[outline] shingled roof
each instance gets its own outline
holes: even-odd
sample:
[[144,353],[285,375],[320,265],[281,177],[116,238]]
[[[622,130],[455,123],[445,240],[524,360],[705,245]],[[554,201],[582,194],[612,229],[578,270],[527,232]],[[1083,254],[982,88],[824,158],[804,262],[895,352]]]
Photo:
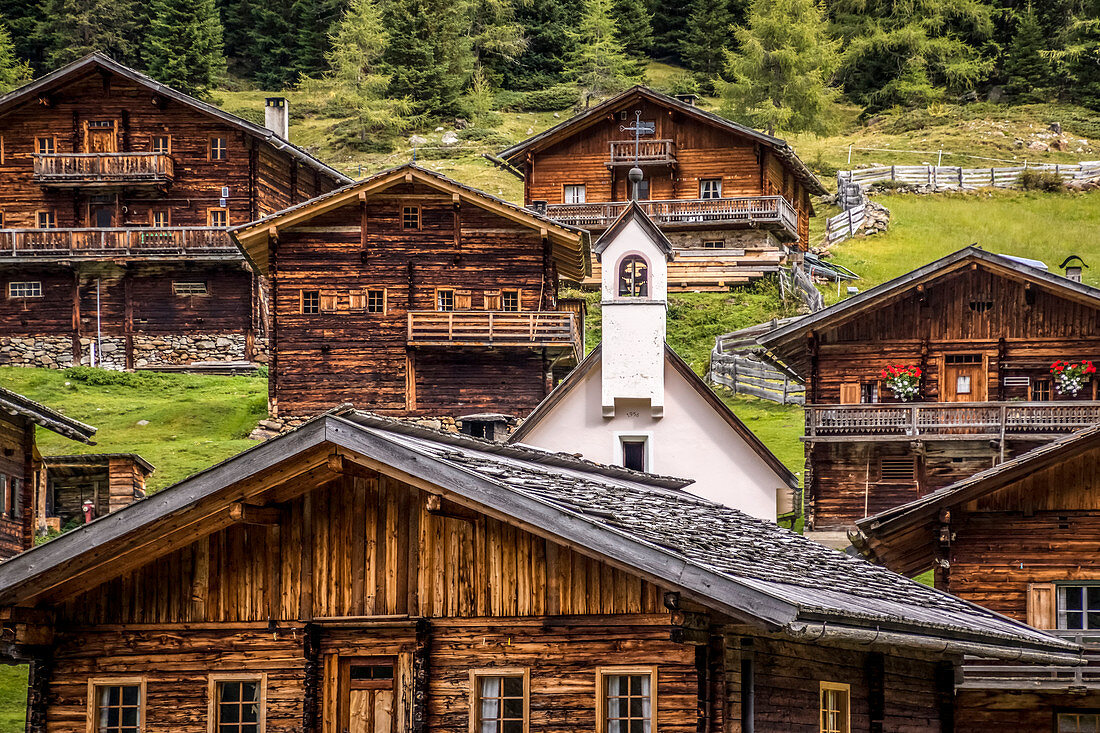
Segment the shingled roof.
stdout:
[[98,429],[73,419],[13,391],[0,387],[0,410],[14,416],[21,416],[40,426],[71,439],[93,445],[92,438]]
[[126,536],[149,538],[162,518],[179,514],[198,501],[228,493],[243,480],[308,449],[331,446],[367,457],[381,471],[436,486],[451,496],[618,565],[740,621],[797,638],[927,650],[1025,661],[1074,663],[1079,647],[852,557],[830,550],[787,530],[670,487],[668,481],[525,447],[501,446],[478,439],[441,433],[357,411],[323,416],[142,501],[97,520],[0,565],[0,600],[17,603],[26,583],[64,587],[65,577],[126,549]]

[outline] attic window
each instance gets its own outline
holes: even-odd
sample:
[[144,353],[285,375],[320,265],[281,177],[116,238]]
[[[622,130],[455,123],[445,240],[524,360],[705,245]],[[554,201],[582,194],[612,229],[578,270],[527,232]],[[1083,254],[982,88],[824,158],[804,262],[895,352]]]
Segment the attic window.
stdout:
[[172,283],[174,294],[178,296],[208,295],[207,284],[205,281],[175,281]]
[[985,313],[993,308],[993,300],[972,300],[968,303],[970,310],[976,313]]
[[903,457],[901,458],[882,458],[880,462],[880,481],[894,483],[911,483],[916,481],[916,459],[912,457]]
[[402,228],[408,230],[421,229],[421,211],[419,206],[405,206],[402,210]]

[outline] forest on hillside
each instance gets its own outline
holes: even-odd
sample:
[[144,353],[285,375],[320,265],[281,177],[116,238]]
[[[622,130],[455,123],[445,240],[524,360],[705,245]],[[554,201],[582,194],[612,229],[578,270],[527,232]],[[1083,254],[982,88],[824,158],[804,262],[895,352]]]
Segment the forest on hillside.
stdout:
[[667,90],[716,96],[723,114],[765,130],[827,133],[840,103],[856,104],[867,112],[981,99],[1013,103],[1065,101],[1100,110],[1100,0],[765,0],[284,0],[0,0],[0,93],[96,49],[196,97],[212,98],[219,89],[312,89],[323,101],[321,112],[354,120],[345,136],[347,145],[369,146],[441,120],[459,118],[476,121],[503,109],[530,111],[563,110],[644,80],[647,60],[659,59],[685,68]]

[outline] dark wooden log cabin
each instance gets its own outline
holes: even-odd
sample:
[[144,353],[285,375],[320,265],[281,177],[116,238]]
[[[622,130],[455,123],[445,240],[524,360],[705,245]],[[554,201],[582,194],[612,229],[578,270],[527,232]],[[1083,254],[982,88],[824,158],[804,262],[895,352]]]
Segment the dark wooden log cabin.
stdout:
[[1094,426],[1032,451],[917,500],[859,522],[861,549],[871,558],[899,572],[912,575],[934,567],[936,587],[1086,647],[1089,665],[1077,668],[967,664],[956,696],[958,727],[967,730],[1020,730],[1061,733],[1100,729],[1100,537],[1100,427]]
[[209,360],[250,360],[257,350],[255,339],[265,337],[260,284],[226,233],[226,227],[251,221],[344,184],[350,180],[286,141],[285,99],[274,132],[164,86],[100,54],[93,53],[0,98],[0,338],[0,364],[56,367],[92,362],[115,369]]
[[[758,339],[772,355],[806,381],[806,503],[808,525],[817,531],[850,528],[856,520],[899,505],[1100,420],[1094,374],[1077,395],[1061,394],[1050,370],[1055,361],[1100,360],[1100,291],[1010,258],[968,247],[901,277],[780,328]],[[903,403],[886,388],[881,371],[892,364],[921,368],[920,392],[912,402]]]
[[112,453],[108,454],[55,455],[42,457],[46,475],[46,491],[41,493],[39,512],[39,529],[59,530],[73,523],[86,521],[85,504],[90,505],[92,519],[113,512],[145,496],[146,479],[156,469],[147,461],[134,453]]
[[38,508],[45,487],[44,464],[36,445],[35,430],[39,426],[83,443],[91,443],[96,429],[72,419],[14,392],[0,386],[0,561],[31,547],[41,515]]
[[685,482],[593,464],[569,456],[500,445],[359,413],[328,414],[143,500],[0,565],[0,600],[6,660],[31,662],[27,731],[195,732],[200,731],[367,733],[570,732],[627,733],[843,733],[951,731],[951,681],[960,654],[1066,663],[1078,661],[1079,648],[760,521],[678,491]]
[[233,231],[259,272],[270,280],[273,294],[274,343],[269,382],[271,414],[280,417],[311,416],[346,402],[390,415],[454,418],[477,413],[498,413],[522,418],[548,394],[556,379],[579,361],[583,328],[580,309],[557,299],[558,276],[583,277],[587,260],[588,234],[464,186],[412,164],[383,172],[327,195]]
[[[723,290],[770,272],[808,248],[812,195],[826,194],[825,188],[785,141],[735,123],[680,100],[638,85],[498,154],[523,176],[525,205],[545,211],[557,220],[601,232],[613,223],[632,197],[626,174],[637,163],[644,173],[638,199],[676,247],[676,257],[669,265],[669,291]],[[597,262],[587,284],[599,285]],[[640,126],[637,162],[634,130]]]

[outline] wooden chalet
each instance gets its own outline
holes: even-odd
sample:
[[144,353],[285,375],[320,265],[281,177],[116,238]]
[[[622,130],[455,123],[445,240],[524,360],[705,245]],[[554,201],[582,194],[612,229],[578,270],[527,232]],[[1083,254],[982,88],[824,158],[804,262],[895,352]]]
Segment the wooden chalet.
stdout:
[[117,510],[145,496],[146,481],[155,469],[148,461],[133,453],[111,453],[107,454],[56,455],[43,457],[46,475],[46,491],[41,494],[39,511],[39,529],[59,530],[76,522],[84,522]]
[[0,386],[0,560],[6,559],[32,546],[40,514],[38,509],[45,486],[45,473],[43,460],[36,446],[35,432],[37,425],[82,443],[90,443],[97,429],[67,417],[47,407]]
[[31,662],[27,731],[50,731],[299,731],[332,733],[594,731],[601,733],[951,731],[953,671],[962,654],[1067,665],[1079,661],[1079,647],[760,521],[679,491],[686,482],[590,463],[570,456],[502,445],[357,413],[329,414],[0,565],[1,654],[8,661]]
[[96,52],[0,97],[0,348],[1,364],[60,367],[89,362],[118,369],[209,360],[246,360],[263,350],[264,328],[262,287],[227,234],[227,227],[251,221],[339,186],[351,180],[287,142],[284,113],[275,132],[184,95]]
[[405,164],[234,230],[234,235],[259,272],[270,280],[272,293],[273,345],[269,383],[271,415],[281,417],[311,416],[346,402],[390,415],[455,419],[470,414],[495,413],[520,417],[532,410],[582,355],[583,312],[576,301],[558,301],[558,276],[578,279],[586,275],[588,234],[413,165]]
[[[1096,381],[1091,373],[1078,395],[1061,394],[1050,370],[1055,361],[1100,360],[1100,291],[1008,257],[969,247],[758,338],[774,359],[805,381],[806,506],[808,525],[817,531],[850,528],[856,520],[897,506],[1100,420]],[[920,368],[919,392],[912,401],[901,402],[886,386],[882,370],[892,364]]]
[[[786,142],[702,110],[691,103],[638,85],[498,154],[524,178],[524,203],[562,222],[598,232],[610,227],[632,198],[627,172],[636,165],[645,173],[638,194],[642,206],[667,235],[677,250],[668,271],[669,291],[724,290],[774,271],[809,247],[809,217],[814,213],[809,196],[827,193],[824,187]],[[599,285],[598,263],[586,284]]]
[[1097,498],[1100,472],[1100,426],[1094,426],[1043,446],[921,498],[858,522],[862,534],[859,546],[873,559],[901,573],[913,574],[934,568],[936,587],[1067,640],[1084,645],[1089,665],[1081,667],[992,664],[973,660],[965,664],[956,696],[956,723],[963,730],[1020,730],[1061,733],[1100,729],[1100,558],[1096,550],[1100,537],[1100,502]]

